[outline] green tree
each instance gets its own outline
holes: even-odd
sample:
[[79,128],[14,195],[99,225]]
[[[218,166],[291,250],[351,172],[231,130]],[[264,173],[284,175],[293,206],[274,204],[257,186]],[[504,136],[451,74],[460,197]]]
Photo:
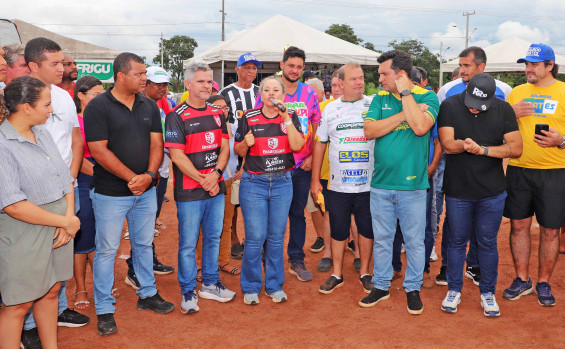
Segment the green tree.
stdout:
[[393,40],[389,42],[388,46],[394,49],[404,51],[408,53],[412,56],[413,64],[424,68],[428,73],[428,77],[429,85],[433,88],[438,87],[439,81],[439,70],[440,64],[438,55],[432,53],[420,40],[404,40],[400,42]]
[[352,27],[346,24],[333,24],[324,32],[326,33],[357,45],[364,41],[356,35]]
[[183,66],[183,61],[194,56],[194,50],[198,45],[195,39],[191,38],[190,36],[180,35],[176,35],[168,39],[164,39],[159,45],[159,54],[153,59],[153,63],[161,65],[161,52],[163,51],[163,68],[172,74],[173,91],[179,91],[181,90],[180,86],[183,80],[183,75],[184,71]]

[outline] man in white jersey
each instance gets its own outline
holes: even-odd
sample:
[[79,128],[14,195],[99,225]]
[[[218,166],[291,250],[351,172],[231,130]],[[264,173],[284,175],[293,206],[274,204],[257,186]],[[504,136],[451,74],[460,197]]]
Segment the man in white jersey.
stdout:
[[371,256],[373,240],[370,206],[370,183],[373,166],[373,158],[374,140],[368,141],[365,137],[363,129],[363,115],[366,114],[371,102],[371,98],[364,96],[364,75],[360,65],[356,63],[348,63],[339,70],[338,75],[344,93],[341,98],[328,104],[324,110],[317,134],[319,142],[314,142],[312,166],[311,193],[315,198],[322,190],[319,178],[323,158],[327,142],[329,142],[330,182],[326,202],[330,214],[331,244],[333,259],[333,273],[319,289],[319,293],[328,294],[344,284],[342,270],[344,250],[350,233],[351,216],[353,213],[358,229],[361,258],[360,281],[365,291],[369,293],[373,287],[368,269]]

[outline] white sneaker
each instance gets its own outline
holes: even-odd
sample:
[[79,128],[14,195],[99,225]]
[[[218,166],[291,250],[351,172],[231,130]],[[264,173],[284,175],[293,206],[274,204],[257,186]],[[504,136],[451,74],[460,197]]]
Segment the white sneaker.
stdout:
[[258,294],[252,293],[254,294],[244,294],[244,303],[248,305],[256,305],[260,303],[259,299],[258,298]]
[[198,295],[202,298],[206,299],[215,300],[219,302],[228,302],[234,299],[236,295],[236,293],[226,288],[221,282],[217,282],[216,284],[208,285],[203,284],[201,288],[198,292]]
[[272,298],[272,301],[276,303],[279,303],[287,301],[288,297],[284,291],[282,289],[271,294],[265,292],[266,295]]
[[487,293],[482,293],[480,299],[481,297],[481,306],[483,307],[484,311],[484,315],[487,317],[499,317],[500,315],[500,310],[498,305],[496,301],[495,295],[491,292]]
[[437,261],[438,259],[438,258],[437,254],[435,250],[435,246],[433,246],[430,256],[430,261],[433,262]]
[[403,243],[401,247],[401,253],[405,253],[406,251],[405,244]]
[[198,296],[196,294],[194,290],[184,293],[182,298],[180,310],[182,314],[190,314],[199,311],[199,308],[197,304],[198,300]]
[[456,313],[457,311],[457,307],[461,301],[461,293],[453,290],[449,290],[446,296],[442,302],[441,309],[445,312],[452,313]]

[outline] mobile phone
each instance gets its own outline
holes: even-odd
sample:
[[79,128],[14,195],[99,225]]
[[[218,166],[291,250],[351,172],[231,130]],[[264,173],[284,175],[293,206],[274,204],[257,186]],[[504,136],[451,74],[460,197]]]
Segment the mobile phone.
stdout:
[[549,130],[549,125],[547,124],[536,124],[535,127],[535,134],[543,136],[545,136],[545,134],[541,132],[543,130],[548,132]]

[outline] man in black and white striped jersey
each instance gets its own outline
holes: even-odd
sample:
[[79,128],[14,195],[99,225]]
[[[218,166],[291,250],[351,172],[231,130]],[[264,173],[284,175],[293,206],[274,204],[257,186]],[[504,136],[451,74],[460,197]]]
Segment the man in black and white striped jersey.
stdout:
[[[229,106],[228,119],[229,126],[232,130],[232,134],[236,133],[238,125],[238,120],[245,111],[253,108],[259,91],[259,87],[253,83],[257,75],[257,69],[262,64],[252,53],[247,53],[240,56],[235,69],[238,77],[237,82],[229,85],[222,89],[219,94],[225,97],[227,105]],[[236,232],[232,228],[232,245],[231,252],[232,258],[241,259],[243,252],[243,247],[240,243]],[[237,220],[237,206],[234,215],[234,219]]]

